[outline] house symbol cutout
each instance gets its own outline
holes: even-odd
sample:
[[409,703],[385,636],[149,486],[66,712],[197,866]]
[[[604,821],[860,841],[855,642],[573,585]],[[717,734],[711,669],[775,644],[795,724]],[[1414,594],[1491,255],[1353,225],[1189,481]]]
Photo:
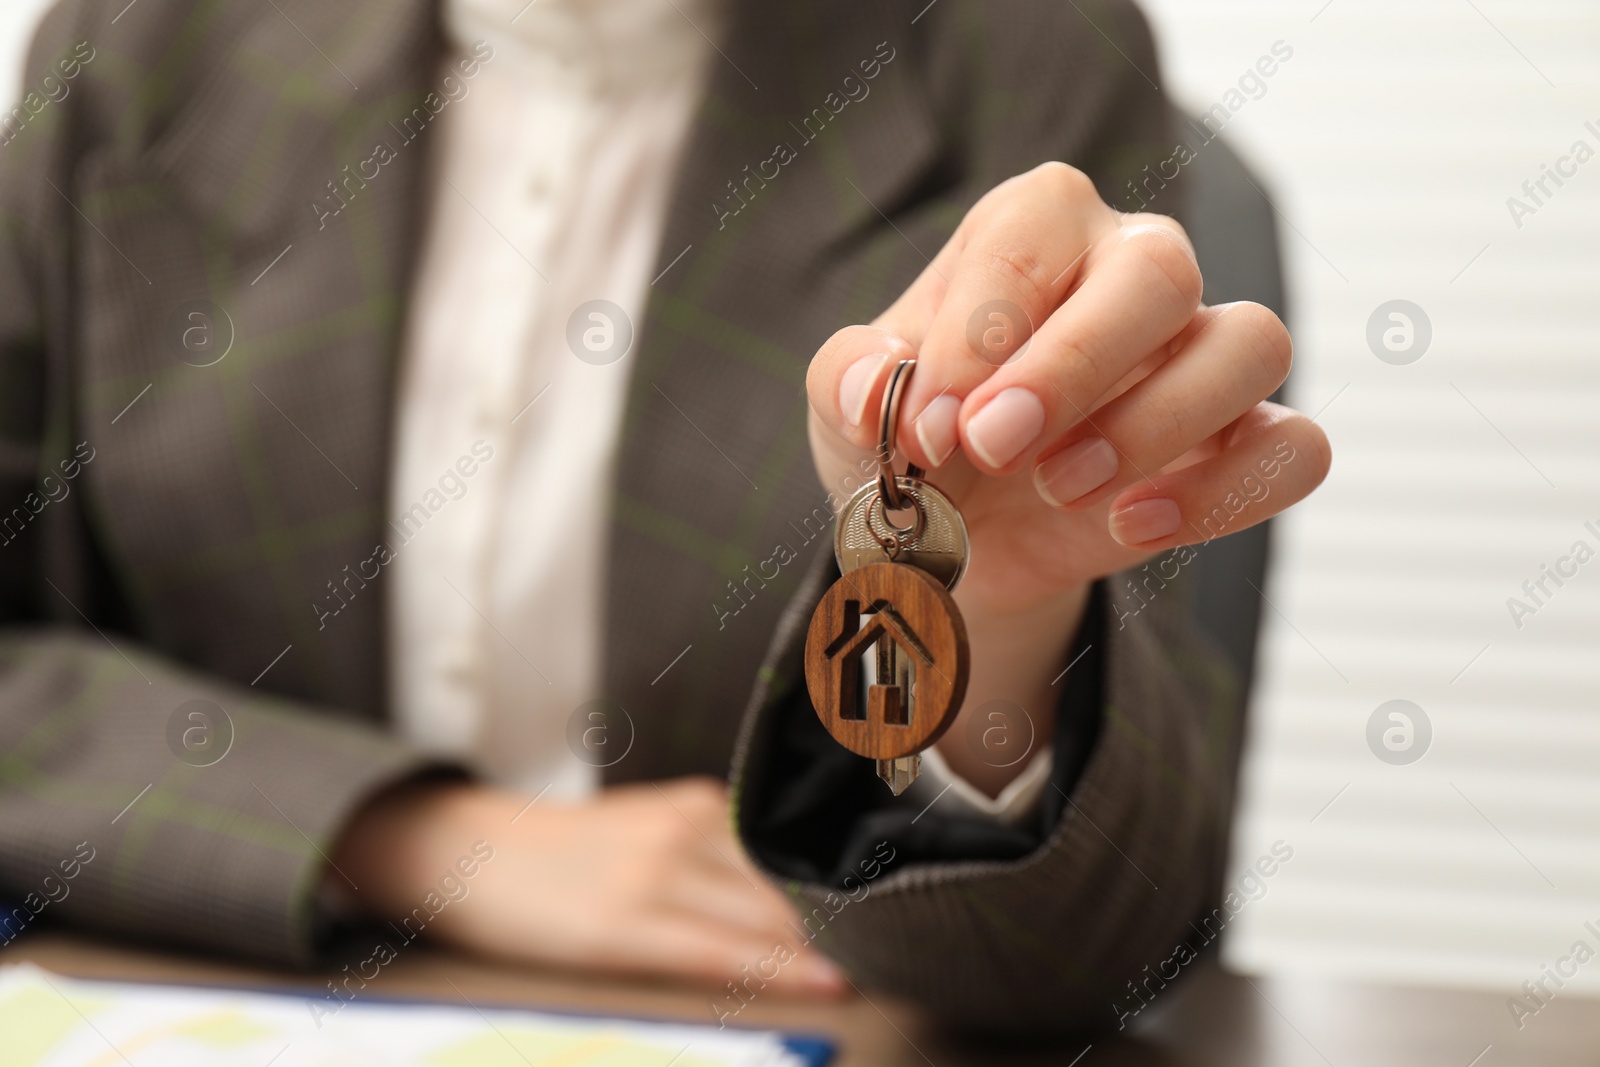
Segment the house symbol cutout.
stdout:
[[[890,640],[930,668],[934,660],[921,638],[886,600],[879,599],[872,602],[868,609],[872,614],[866,626],[861,625],[863,614],[858,600],[846,600],[843,613],[843,632],[826,647],[825,654],[839,672],[841,718],[855,718],[843,710],[854,707],[854,702],[844,698],[856,690],[856,680],[861,654],[881,640]],[[909,701],[900,685],[874,683],[868,689],[865,719],[893,725],[909,725]]]

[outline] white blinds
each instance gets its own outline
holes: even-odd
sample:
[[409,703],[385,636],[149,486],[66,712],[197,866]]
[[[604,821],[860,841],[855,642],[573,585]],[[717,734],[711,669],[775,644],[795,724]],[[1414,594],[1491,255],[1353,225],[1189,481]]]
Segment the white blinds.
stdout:
[[[1279,39],[1295,50],[1256,98],[1234,111],[1222,136],[1268,179],[1281,207],[1298,357],[1293,399],[1320,417],[1336,446],[1332,477],[1314,499],[1279,526],[1263,654],[1233,856],[1241,869],[1281,837],[1295,855],[1233,923],[1229,963],[1242,970],[1311,969],[1379,980],[1488,986],[1511,992],[1560,964],[1566,991],[1600,991],[1600,962],[1561,961],[1580,939],[1600,953],[1600,878],[1600,346],[1600,158],[1579,161],[1575,141],[1600,153],[1600,6],[1586,0],[1144,0],[1160,38],[1170,86],[1191,112],[1206,112]],[[1368,317],[1391,300],[1413,301],[1431,321],[1432,342],[1420,361],[1398,366],[1368,349]],[[1401,698],[1421,708],[1433,732],[1426,755],[1412,763],[1385,762],[1368,745],[1368,722],[1379,705]],[[1513,621],[1508,597],[1537,609]]]

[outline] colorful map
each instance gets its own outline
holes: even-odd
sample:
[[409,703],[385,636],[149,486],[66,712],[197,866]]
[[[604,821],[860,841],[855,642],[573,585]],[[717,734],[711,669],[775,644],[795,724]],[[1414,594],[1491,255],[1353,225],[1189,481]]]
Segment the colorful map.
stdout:
[[799,1052],[775,1032],[539,1013],[478,1006],[355,1000],[336,1014],[314,1012],[321,999],[247,991],[67,979],[28,964],[0,968],[0,1067],[414,1067],[809,1067],[819,1062],[816,1048]]

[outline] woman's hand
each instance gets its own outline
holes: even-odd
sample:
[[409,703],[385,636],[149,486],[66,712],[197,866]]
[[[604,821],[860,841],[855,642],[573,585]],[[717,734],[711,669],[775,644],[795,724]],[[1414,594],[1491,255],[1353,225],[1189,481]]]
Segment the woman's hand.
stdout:
[[[1048,740],[1050,687],[1093,580],[1133,566],[1164,550],[1244,530],[1301,500],[1323,480],[1331,461],[1322,430],[1298,412],[1265,401],[1289,373],[1292,345],[1283,324],[1260,304],[1201,306],[1202,280],[1188,237],[1173,219],[1152,215],[1121,215],[1100,200],[1087,176],[1064,164],[1046,164],[999,185],[976,204],[928,268],[874,324],[841,329],[817,352],[808,374],[812,452],[824,487],[842,496],[876,445],[881,394],[896,360],[918,358],[897,427],[899,453],[922,466],[963,511],[971,537],[971,567],[956,594],[974,644],[968,710],[998,696],[1027,708],[1040,740]],[[959,720],[938,747],[961,770],[998,787],[1018,770],[991,774],[966,748]]]
[[[361,812],[346,831],[332,859],[338,871],[359,887],[354,896],[371,915],[402,922],[432,894],[441,900],[440,879],[451,873],[453,894],[426,927],[431,936],[481,954],[570,967],[695,980],[717,985],[775,971],[766,988],[791,994],[838,995],[845,985],[837,969],[799,936],[799,921],[786,899],[747,863],[730,829],[725,785],[704,777],[609,789],[581,805],[530,804],[525,796],[474,785],[425,785],[387,793]],[[481,860],[486,845],[493,859],[468,865],[476,873],[466,879],[457,863],[467,856]]]

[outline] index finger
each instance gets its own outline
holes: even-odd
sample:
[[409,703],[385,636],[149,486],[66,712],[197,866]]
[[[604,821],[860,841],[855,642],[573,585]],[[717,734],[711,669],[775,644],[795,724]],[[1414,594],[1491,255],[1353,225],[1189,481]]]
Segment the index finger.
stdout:
[[1086,253],[1098,239],[1118,227],[1117,215],[1101,201],[1089,178],[1079,171],[1060,163],[1048,163],[1000,184],[975,206],[952,241],[955,253],[942,301],[922,332],[912,323],[893,327],[919,349],[917,373],[911,383],[903,409],[901,438],[914,463],[934,468],[947,461],[957,445],[957,417],[966,396],[1015,355],[1075,286]]

